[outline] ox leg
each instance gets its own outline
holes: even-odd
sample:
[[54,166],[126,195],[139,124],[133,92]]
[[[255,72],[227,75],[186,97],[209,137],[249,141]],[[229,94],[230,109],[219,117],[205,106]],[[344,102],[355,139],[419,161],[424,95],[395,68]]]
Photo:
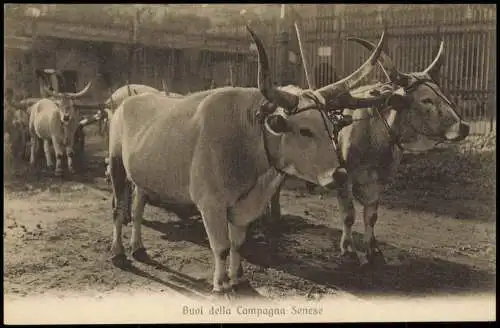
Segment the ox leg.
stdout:
[[52,140],[52,144],[54,148],[56,160],[55,176],[61,176],[63,172],[62,167],[63,152],[63,148],[55,137]]
[[29,141],[29,136],[26,129],[23,130],[22,139],[22,157],[23,161],[26,161],[28,159],[27,156],[27,148]]
[[366,251],[367,259],[369,264],[384,264],[385,262],[384,256],[378,246],[378,243],[375,237],[374,232],[374,228],[378,218],[378,202],[364,206],[364,225],[365,229],[364,238],[364,243]]
[[378,246],[378,244],[374,234],[374,227],[378,218],[378,213],[380,189],[380,186],[377,182],[373,181],[365,184],[355,184],[353,187],[353,192],[355,196],[364,206],[363,214],[365,231],[364,234],[363,242],[368,264],[383,263],[385,262],[383,255]]
[[270,213],[271,219],[274,223],[275,220],[279,220],[281,217],[280,195],[280,190],[278,190],[273,196],[271,199],[270,204]]
[[341,259],[343,264],[359,264],[359,261],[354,244],[354,241],[352,235],[352,227],[355,221],[355,211],[353,199],[352,194],[349,189],[349,185],[346,183],[340,186],[339,186],[337,198],[341,214],[342,224],[342,235],[340,243]]
[[226,261],[230,251],[230,242],[228,236],[228,231],[227,214],[225,209],[205,208],[207,209],[199,209],[202,215],[203,221],[214,257],[215,269],[214,267],[213,288],[213,293],[223,293],[227,286],[228,280],[226,265]]
[[239,285],[244,281],[244,274],[242,266],[242,260],[240,250],[245,240],[247,231],[247,226],[238,226],[229,222],[230,255],[229,270],[230,287],[235,288]]
[[38,142],[37,137],[33,135],[31,135],[30,138],[30,166],[33,168],[35,168],[36,162],[37,146]]
[[139,261],[146,261],[148,258],[142,239],[141,228],[143,219],[143,215],[146,203],[146,199],[144,193],[136,186],[133,193],[132,217],[133,225],[132,230],[131,243],[132,257]]
[[66,151],[67,161],[68,172],[72,174],[75,173],[73,160],[75,154],[72,147],[66,147]]
[[130,200],[131,188],[130,183],[127,179],[125,169],[120,157],[110,157],[110,168],[113,191],[113,199],[112,203],[113,207],[113,238],[111,247],[111,251],[113,255],[112,260],[113,264],[119,267],[125,267],[128,263],[125,254],[122,238],[122,228],[126,223],[130,222]]
[[48,170],[52,171],[54,168],[54,164],[51,151],[51,144],[49,140],[44,140],[43,143],[43,147],[47,165]]

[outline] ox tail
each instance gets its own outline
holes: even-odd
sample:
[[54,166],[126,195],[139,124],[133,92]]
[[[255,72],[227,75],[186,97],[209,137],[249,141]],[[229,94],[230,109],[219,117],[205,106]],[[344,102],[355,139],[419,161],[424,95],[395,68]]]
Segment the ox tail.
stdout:
[[127,177],[126,171],[121,156],[116,156],[110,155],[108,167],[108,171],[112,186],[113,192],[112,206],[113,210],[113,220],[116,220],[118,215],[123,215],[123,224],[126,225],[131,222],[131,212],[133,185],[131,181]]

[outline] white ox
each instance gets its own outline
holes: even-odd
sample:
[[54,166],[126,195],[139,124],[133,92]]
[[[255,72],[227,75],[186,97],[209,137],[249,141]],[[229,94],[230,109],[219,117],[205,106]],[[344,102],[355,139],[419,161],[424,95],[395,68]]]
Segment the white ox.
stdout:
[[57,101],[45,98],[38,101],[29,107],[29,130],[31,142],[30,163],[33,168],[36,162],[36,147],[43,142],[43,147],[46,158],[48,168],[53,170],[54,166],[51,149],[51,145],[53,146],[56,158],[55,169],[55,175],[59,176],[63,174],[62,165],[62,159],[65,153],[67,157],[67,166],[69,173],[74,173],[73,163],[74,149],[73,150],[75,133],[79,125],[79,115],[74,105],[74,100],[83,96],[87,93],[91,86],[91,81],[80,92],[74,93],[55,93],[51,90],[45,89],[49,94],[58,100]]

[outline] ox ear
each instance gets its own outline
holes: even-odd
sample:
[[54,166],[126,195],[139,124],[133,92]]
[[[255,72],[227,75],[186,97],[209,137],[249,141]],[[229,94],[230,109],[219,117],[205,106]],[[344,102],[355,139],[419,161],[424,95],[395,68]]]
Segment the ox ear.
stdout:
[[277,114],[278,115],[269,115],[265,120],[265,126],[267,130],[271,133],[275,135],[282,135],[283,133],[290,132],[291,128],[287,118],[285,116]]

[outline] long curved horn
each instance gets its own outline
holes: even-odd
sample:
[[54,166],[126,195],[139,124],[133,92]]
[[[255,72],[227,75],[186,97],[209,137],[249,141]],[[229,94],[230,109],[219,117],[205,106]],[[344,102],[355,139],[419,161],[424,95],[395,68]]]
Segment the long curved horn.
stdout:
[[354,72],[348,76],[334,83],[317,90],[321,94],[326,98],[333,91],[338,89],[342,87],[346,90],[349,90],[353,88],[365,77],[373,70],[382,52],[383,47],[386,40],[386,34],[384,30],[377,46],[369,58]]
[[81,97],[86,94],[89,90],[92,84],[91,80],[90,82],[88,82],[86,86],[80,92],[76,93],[65,93],[65,95],[71,98],[77,98]]
[[[382,69],[388,73],[389,81],[393,82],[397,81],[408,75],[398,71],[392,59],[383,51],[382,51],[378,60],[378,62]],[[376,45],[366,40],[360,38],[354,37],[348,37],[346,41],[353,41],[365,47],[370,51],[374,51],[376,49]]]
[[162,83],[162,87],[165,93],[165,95],[169,95],[169,92],[168,87],[165,81],[165,80],[162,79],[161,81]]
[[440,44],[439,49],[433,62],[422,72],[429,75],[433,80],[437,80],[438,73],[443,63],[444,59],[444,41],[441,41]]
[[258,53],[258,87],[265,98],[272,103],[284,108],[295,108],[297,105],[299,100],[298,96],[292,94],[278,89],[273,85],[270,73],[269,62],[265,49],[262,42],[250,27],[247,24],[246,27],[257,47]]

